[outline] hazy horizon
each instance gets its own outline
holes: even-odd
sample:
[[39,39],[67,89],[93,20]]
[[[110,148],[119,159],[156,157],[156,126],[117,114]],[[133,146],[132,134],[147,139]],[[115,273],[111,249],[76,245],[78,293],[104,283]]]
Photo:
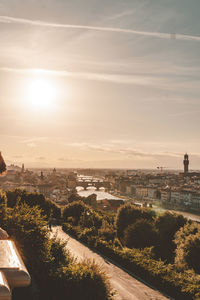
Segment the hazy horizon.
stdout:
[[12,163],[19,165],[23,163],[29,168],[34,167],[136,169],[154,169],[158,166],[163,166],[169,169],[183,169],[183,156],[186,151],[189,155],[191,169],[200,169],[200,145],[199,136],[200,90],[199,85],[200,63],[200,24],[199,20],[200,2],[196,0],[189,1],[183,0],[147,0],[104,0],[100,1],[92,0],[58,1],[46,0],[40,1],[0,0],[0,31],[1,35],[0,54],[0,109],[1,113],[0,124],[0,149],[8,165]]

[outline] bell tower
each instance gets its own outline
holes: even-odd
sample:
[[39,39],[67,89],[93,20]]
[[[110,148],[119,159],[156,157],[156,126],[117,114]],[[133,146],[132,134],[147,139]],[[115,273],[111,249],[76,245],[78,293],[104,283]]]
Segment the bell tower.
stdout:
[[184,155],[183,165],[184,163],[184,174],[187,174],[189,170],[189,157],[187,153]]

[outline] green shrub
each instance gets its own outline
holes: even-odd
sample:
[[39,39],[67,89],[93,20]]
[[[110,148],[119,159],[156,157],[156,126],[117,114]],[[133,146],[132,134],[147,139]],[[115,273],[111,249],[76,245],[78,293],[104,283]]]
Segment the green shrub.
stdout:
[[102,217],[97,213],[94,210],[90,209],[86,209],[82,214],[79,221],[80,226],[84,227],[82,228],[86,227],[90,228],[91,227],[95,227],[96,229],[96,230],[101,227],[102,223]]
[[88,244],[91,239],[91,237],[92,237],[96,234],[96,230],[95,227],[90,227],[92,228],[86,228],[82,230],[78,236],[78,238],[82,241],[86,243],[88,242]]
[[155,228],[153,223],[147,220],[143,219],[139,219],[133,224],[128,226],[125,230],[124,237],[123,241],[126,246],[130,248],[142,248],[149,247],[155,245],[158,239],[157,232]]
[[102,225],[100,229],[98,231],[99,236],[106,240],[107,241],[111,241],[109,240],[113,241],[116,235],[116,232],[112,224],[109,224],[107,221],[103,220]]
[[[41,210],[37,207],[30,208],[27,204],[21,204],[9,211],[4,226],[13,239],[17,241],[32,278],[32,285],[27,288],[14,290],[13,297],[14,300],[24,300],[28,299],[35,300],[75,299],[92,300],[96,294],[95,299],[103,299],[107,300],[112,298],[112,294],[107,277],[96,265],[90,262],[77,263],[76,261],[65,248],[66,244],[55,238],[50,239],[45,218],[41,213]],[[69,223],[67,226],[71,226]]]
[[72,264],[67,267],[63,267],[57,270],[55,274],[52,274],[52,283],[53,283],[50,287],[51,299],[57,299],[62,300],[69,299],[76,300],[80,299],[85,300],[105,300],[112,299],[112,294],[107,276],[101,268],[92,261],[86,260],[80,263]]
[[13,208],[17,205],[20,204],[26,203],[27,205],[31,207],[36,206],[38,205],[41,209],[42,210],[42,214],[46,215],[47,217],[51,217],[50,216],[54,218],[59,219],[61,218],[61,209],[53,202],[45,198],[44,195],[36,193],[29,193],[25,190],[15,189],[15,190],[6,192],[8,201],[8,207]]
[[180,228],[180,230],[176,232],[174,242],[176,245],[176,250],[175,263],[178,269],[183,270],[189,268],[191,268],[195,270],[195,272],[200,273],[200,261],[199,250],[200,228],[200,224],[199,224],[195,222],[187,222],[184,227]]
[[115,223],[117,231],[117,235],[120,240],[122,240],[124,236],[124,232],[126,228],[130,225],[135,223],[138,219],[145,219],[151,221],[152,219],[152,214],[150,210],[148,209],[140,208],[135,206],[131,204],[125,204],[119,208],[117,213]]
[[80,201],[78,202],[74,202],[70,203],[64,208],[63,213],[63,219],[65,220],[70,217],[73,217],[75,221],[76,226],[80,220],[80,218],[83,212],[90,209],[82,202]]
[[175,234],[178,230],[186,224],[187,220],[187,219],[180,215],[173,213],[167,211],[156,219],[155,225],[158,231],[159,238],[159,242],[155,248],[155,252],[157,256],[158,257],[169,262],[173,262],[174,255],[176,247],[176,246],[173,240],[174,240]]

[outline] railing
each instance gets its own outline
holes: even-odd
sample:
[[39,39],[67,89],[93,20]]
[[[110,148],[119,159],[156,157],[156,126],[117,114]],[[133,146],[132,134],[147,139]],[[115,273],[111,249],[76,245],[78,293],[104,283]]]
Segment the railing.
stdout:
[[0,240],[0,300],[11,300],[12,298],[12,289],[16,287],[22,287],[27,286],[30,284],[31,280],[30,276],[19,254],[15,245],[13,241],[7,240]]

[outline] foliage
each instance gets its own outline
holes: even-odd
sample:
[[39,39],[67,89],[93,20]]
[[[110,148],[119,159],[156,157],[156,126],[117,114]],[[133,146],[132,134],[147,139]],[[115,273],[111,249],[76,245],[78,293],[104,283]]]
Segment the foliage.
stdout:
[[195,272],[200,274],[200,254],[199,256],[200,250],[200,225],[194,222],[194,223],[190,224],[188,223],[176,233],[174,242],[177,246],[176,253],[175,262],[178,268],[181,269],[192,268]]
[[42,214],[46,215],[48,217],[52,217],[58,219],[60,219],[61,215],[61,210],[56,204],[49,200],[44,197],[44,195],[35,193],[29,193],[25,190],[15,189],[16,190],[6,192],[8,201],[8,207],[14,208],[18,203],[26,203],[28,206],[32,207],[38,205],[42,210]]
[[138,219],[134,224],[130,225],[125,229],[124,238],[124,243],[127,247],[132,248],[140,248],[149,247],[155,245],[157,240],[157,231],[156,231],[153,223],[147,220],[143,219]]
[[99,236],[103,238],[104,240],[109,241],[113,241],[116,235],[116,232],[113,225],[108,223],[106,220],[103,220],[102,225],[100,229],[98,231]]
[[200,224],[199,224],[195,222],[188,222],[176,232],[174,241],[177,246],[177,247],[184,242],[187,237],[192,234],[193,235],[199,232],[200,234]]
[[77,237],[78,237],[78,239],[86,243],[90,243],[91,237],[92,237],[96,235],[96,231],[95,227],[90,227],[92,228],[86,228],[80,231],[80,232]]
[[74,202],[70,203],[64,208],[63,213],[63,219],[65,220],[70,217],[73,217],[74,219],[74,223],[77,224],[78,224],[79,221],[81,216],[84,211],[89,210],[89,209],[83,202],[79,201],[78,202]]
[[80,218],[79,224],[84,228],[84,227],[88,227],[89,228],[94,226],[97,229],[101,227],[102,223],[102,218],[98,213],[91,209],[86,209],[82,214]]
[[84,198],[83,200],[85,204],[93,207],[97,207],[97,195],[96,194],[93,194],[89,195],[90,196]]
[[156,219],[155,224],[156,227],[158,231],[159,238],[159,242],[155,248],[155,252],[157,256],[163,259],[163,260],[172,261],[174,256],[174,252],[176,247],[175,243],[173,242],[175,234],[178,230],[186,224],[187,220],[187,219],[180,215],[166,211],[163,215],[161,215]]
[[82,197],[77,193],[73,193],[69,196],[68,201],[70,203],[80,201],[82,201],[87,205],[91,206],[95,208],[97,207],[97,196],[96,194],[92,194],[87,197]]
[[80,263],[72,264],[67,267],[58,268],[54,274],[52,274],[52,284],[49,288],[51,295],[51,299],[57,299],[61,300],[70,299],[74,300],[78,299],[87,300],[94,300],[92,299],[101,300],[105,300],[112,299],[112,294],[107,276],[101,268],[93,261],[85,260]]
[[115,225],[116,223],[117,234],[118,238],[122,240],[124,236],[124,232],[127,227],[135,222],[139,219],[145,219],[151,221],[152,219],[152,215],[150,210],[142,208],[137,207],[131,204],[125,204],[119,208],[117,213],[116,218]]
[[[112,294],[108,280],[105,274],[101,271],[99,267],[88,261],[77,263],[76,261],[66,249],[66,244],[55,238],[50,238],[50,234],[47,225],[46,217],[42,214],[42,210],[38,207],[31,207],[25,203],[20,202],[13,209],[9,208],[4,218],[4,227],[7,231],[13,240],[15,240],[31,276],[32,282],[30,287],[13,289],[13,300],[47,300],[64,299],[68,298],[73,300],[80,299],[86,300],[93,299],[96,294],[95,299],[99,300],[101,299],[105,300],[112,299]],[[6,207],[6,195],[1,193],[0,199],[0,203]],[[2,207],[0,211],[2,214]]]
[[7,200],[6,193],[0,190],[0,225],[1,227],[4,223],[7,217]]
[[[97,236],[93,236],[93,239],[95,239],[95,243],[90,244],[91,239],[85,240],[86,243],[94,249],[106,256],[127,269],[135,275],[144,280],[155,287],[171,296],[175,299],[189,299],[199,299],[200,295],[200,276],[195,275],[194,271],[188,270],[181,272],[177,272],[175,266],[171,264],[165,264],[162,260],[158,260],[153,258],[153,248],[146,248],[143,250],[135,249],[131,249],[120,247],[119,243],[115,244],[115,243],[106,242]],[[74,227],[74,233],[77,238],[79,231],[77,227]],[[67,226],[63,226],[63,230],[67,232]]]
[[70,203],[80,201],[82,200],[82,197],[77,194],[79,193],[72,193],[68,198],[68,202]]

